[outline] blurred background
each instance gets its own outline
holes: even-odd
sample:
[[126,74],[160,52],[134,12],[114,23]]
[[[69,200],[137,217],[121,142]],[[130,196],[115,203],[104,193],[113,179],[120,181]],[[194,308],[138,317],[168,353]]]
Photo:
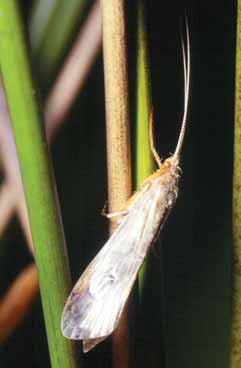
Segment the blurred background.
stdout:
[[[232,248],[231,229],[234,93],[236,24],[236,1],[192,1],[168,2],[145,1],[148,44],[150,63],[152,99],[153,103],[156,147],[162,158],[166,158],[174,150],[179,132],[183,108],[183,75],[180,36],[185,15],[188,19],[191,44],[191,79],[188,124],[181,164],[183,172],[180,184],[180,193],[175,207],[148,260],[147,286],[143,311],[134,317],[136,367],[201,368],[227,368],[230,320],[231,252]],[[82,271],[108,238],[108,221],[99,215],[107,199],[107,181],[103,68],[102,53],[100,50],[93,66],[79,93],[75,103],[57,134],[52,147],[52,154],[73,280],[77,280]],[[17,367],[21,361],[25,367],[50,367],[40,299],[38,296],[28,314],[13,333],[0,346],[0,357],[1,367]],[[32,260],[16,215],[9,224],[0,241],[0,290],[3,295],[19,272]],[[129,87],[130,91],[131,139],[134,145],[136,61],[136,2],[126,2]],[[111,366],[110,340],[106,340],[84,357],[84,367],[94,367],[106,368]],[[43,80],[39,64],[33,56],[32,65],[34,77],[39,88],[40,99],[44,101],[61,65],[60,61],[47,80]],[[27,30],[30,23],[33,1],[22,2],[22,12]],[[72,36],[63,54],[67,53],[83,21],[74,27]],[[91,0],[86,7],[86,15],[93,2]]]

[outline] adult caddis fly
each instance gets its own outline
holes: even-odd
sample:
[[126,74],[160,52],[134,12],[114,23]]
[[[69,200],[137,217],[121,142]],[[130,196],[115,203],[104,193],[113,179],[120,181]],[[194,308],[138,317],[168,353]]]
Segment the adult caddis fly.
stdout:
[[188,28],[187,27],[186,49],[182,40],[182,47],[184,71],[184,111],[180,134],[174,154],[168,158],[162,163],[154,147],[151,122],[150,127],[150,144],[152,152],[159,168],[154,174],[147,178],[140,188],[129,201],[126,209],[116,214],[120,216],[118,227],[103,247],[88,266],[74,287],[67,301],[63,311],[61,325],[63,335],[69,339],[83,340],[83,351],[87,352],[113,332],[117,325],[139,270],[157,234],[162,228],[176,200],[178,191],[178,182],[180,174],[179,162],[186,126],[189,92],[190,64],[190,52]]

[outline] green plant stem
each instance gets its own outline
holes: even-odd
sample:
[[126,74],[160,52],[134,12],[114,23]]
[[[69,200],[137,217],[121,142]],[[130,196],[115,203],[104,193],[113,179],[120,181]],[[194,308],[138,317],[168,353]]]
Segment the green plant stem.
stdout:
[[[109,212],[114,212],[119,210],[125,208],[127,199],[131,196],[131,178],[130,155],[129,121],[128,100],[128,91],[127,68],[125,34],[125,25],[124,0],[102,0],[103,39],[104,55],[105,96],[106,120],[107,144],[108,187]],[[129,341],[128,310],[128,304],[123,313],[117,328],[112,335],[113,367],[117,368],[128,367],[130,364]],[[111,230],[113,231],[116,223],[112,223]]]
[[[77,24],[79,24],[83,18],[88,4],[88,0],[73,0],[69,1],[63,0],[56,0],[53,4],[51,0],[51,7],[47,0],[40,0],[34,7],[30,24],[30,34],[33,52],[33,56],[35,63],[37,66],[41,77],[43,76],[46,81],[52,76],[61,57],[66,50],[67,43],[72,36],[74,30]],[[40,28],[44,28],[42,32],[36,31]],[[41,2],[48,3],[44,6]]]
[[[149,133],[149,122],[151,102],[150,85],[149,70],[147,52],[147,46],[144,13],[144,9],[143,0],[137,0],[137,17],[138,15],[137,24],[137,100],[136,135],[136,171],[135,175],[136,181],[136,188],[138,189],[143,180],[153,173],[154,166],[153,157],[150,150]],[[138,279],[139,283],[139,295],[141,300],[145,280],[146,266],[146,261],[145,261],[139,273]]]
[[64,237],[51,165],[45,136],[37,103],[35,99],[35,91],[31,79],[21,21],[15,0],[0,0],[0,30],[1,34],[0,41],[0,61],[6,95],[17,149],[31,229],[35,251],[36,260],[49,347],[52,368],[62,368],[79,367],[74,343],[64,338],[60,330],[60,319],[62,308],[68,294],[70,286],[70,278]]
[[241,343],[240,345],[241,337],[241,272],[240,274],[241,266],[241,1],[237,1],[237,29],[236,52],[236,70],[235,93],[235,109],[234,144],[234,156],[233,179],[233,246],[234,244],[233,253],[233,272],[232,309],[231,345],[230,356],[230,368],[236,368],[240,367],[241,357]]

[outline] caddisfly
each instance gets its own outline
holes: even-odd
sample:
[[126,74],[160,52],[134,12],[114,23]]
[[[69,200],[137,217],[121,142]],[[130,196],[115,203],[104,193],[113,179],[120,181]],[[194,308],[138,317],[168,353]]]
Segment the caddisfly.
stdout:
[[154,147],[152,131],[152,124],[150,124],[151,131],[150,138],[151,149],[159,168],[156,172],[145,180],[140,189],[129,201],[126,209],[116,214],[121,215],[118,227],[84,272],[74,287],[67,301],[63,311],[61,325],[63,335],[69,339],[83,340],[83,351],[87,352],[113,332],[117,325],[139,270],[159,230],[161,230],[177,198],[178,186],[178,180],[180,175],[179,162],[186,126],[189,92],[190,66],[190,52],[188,28],[187,29],[187,46],[186,51],[182,40],[182,47],[184,70],[184,109],[182,125],[177,145],[174,154],[168,158],[162,163]]

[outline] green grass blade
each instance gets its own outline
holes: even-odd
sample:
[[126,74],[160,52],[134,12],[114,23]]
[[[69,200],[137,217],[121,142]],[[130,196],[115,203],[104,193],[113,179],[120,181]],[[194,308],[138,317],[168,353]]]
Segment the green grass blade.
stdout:
[[63,306],[69,290],[70,280],[64,238],[54,185],[51,165],[49,160],[48,149],[44,133],[38,106],[35,99],[35,91],[31,80],[29,64],[27,58],[27,52],[23,36],[21,21],[15,0],[0,0],[0,29],[1,33],[0,42],[0,64],[15,138],[28,211],[35,250],[35,255],[38,271],[46,327],[52,367],[64,368],[77,367],[76,353],[74,344],[62,336],[60,329],[60,318]]
[[241,267],[241,141],[240,137],[241,127],[241,1],[237,1],[237,29],[236,52],[236,72],[235,95],[235,111],[234,144],[234,156],[233,179],[233,240],[234,244],[233,253],[233,275],[232,308],[232,317],[231,340],[230,363],[230,368],[237,368],[240,366],[241,356],[241,347],[240,343],[241,337],[241,275],[240,271]]
[[[38,67],[40,75],[47,79],[50,78],[55,71],[57,65],[66,48],[66,44],[73,35],[73,32],[77,24],[80,24],[86,9],[88,2],[87,0],[74,0],[70,1],[62,0],[56,0],[52,7],[48,4],[48,12],[44,13],[43,10],[44,7],[36,4],[32,14],[30,25],[30,36],[32,43],[34,61]],[[36,30],[40,28],[39,23],[42,18],[44,31],[40,33],[36,34]],[[44,0],[40,0],[41,3]]]
[[[147,58],[147,46],[144,19],[144,9],[143,0],[138,0],[137,44],[137,110],[136,133],[136,187],[137,189],[146,177],[152,174],[154,166],[153,158],[151,153],[149,139],[149,119],[151,103],[149,70]],[[141,297],[145,277],[146,265],[146,261],[140,270],[138,279],[140,296]]]

